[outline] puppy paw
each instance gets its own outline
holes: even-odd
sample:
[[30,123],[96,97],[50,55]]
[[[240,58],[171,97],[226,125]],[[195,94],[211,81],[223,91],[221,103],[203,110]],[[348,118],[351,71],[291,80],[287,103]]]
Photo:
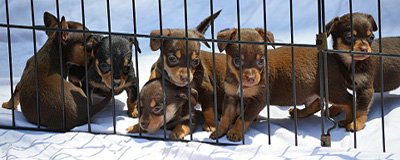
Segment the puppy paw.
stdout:
[[134,118],[138,118],[139,115],[137,110],[129,111],[128,109],[127,114],[128,116]]
[[363,123],[356,123],[356,128],[354,128],[354,122],[350,122],[352,123],[347,124],[345,128],[346,128],[346,131],[355,132],[362,130],[365,126],[365,124]]
[[169,136],[170,139],[177,140],[183,140],[186,135],[184,133],[180,132],[172,132]]
[[139,124],[136,124],[126,129],[128,133],[139,133],[140,128]]
[[228,131],[227,135],[227,139],[231,141],[236,142],[242,140],[242,138],[243,132],[232,129]]
[[216,139],[217,139],[225,135],[225,132],[219,131],[217,135],[217,131],[216,130],[214,131],[210,134],[210,138],[215,140]]
[[11,108],[17,109],[17,107],[13,107],[11,103],[9,102],[3,102],[2,104],[2,108],[9,109],[13,109]]
[[216,128],[214,124],[212,123],[204,123],[203,126],[203,131],[211,132],[216,131]]
[[298,112],[300,110],[296,108],[296,109],[292,107],[291,108],[290,107],[288,111],[291,118],[295,118],[294,117],[295,112]]

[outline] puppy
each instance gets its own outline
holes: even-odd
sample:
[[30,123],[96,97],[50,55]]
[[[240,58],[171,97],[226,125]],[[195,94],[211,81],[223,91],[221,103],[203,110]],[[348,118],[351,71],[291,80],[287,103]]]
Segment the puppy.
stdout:
[[[165,82],[165,87],[162,86],[162,81],[160,78],[156,78],[149,81],[144,85],[140,93],[140,103],[139,107],[141,111],[141,115],[138,123],[132,126],[127,129],[128,133],[138,133],[140,129],[145,132],[154,133],[162,127],[164,123],[163,96],[163,91],[165,91],[165,113],[167,128],[169,129],[173,129],[169,136],[172,139],[182,139],[196,128],[196,119],[194,116],[194,107],[191,109],[192,113],[189,112],[188,103],[189,99],[187,95],[187,87],[179,87],[175,85],[168,81]],[[191,93],[191,102],[194,106],[197,104],[198,92],[192,88]],[[192,124],[190,129],[190,114],[193,114]]]
[[[88,97],[91,98],[93,93],[104,96],[111,93],[113,87],[115,95],[117,95],[124,91],[126,91],[128,97],[127,102],[128,108],[133,109],[137,109],[131,106],[136,101],[137,97],[138,84],[133,65],[132,58],[132,48],[134,44],[137,48],[139,52],[141,52],[137,41],[134,37],[113,36],[109,37],[105,37],[95,36],[95,40],[93,48],[94,59],[90,66],[88,70],[88,76],[89,90]],[[128,113],[136,112],[138,111],[130,111],[129,109]],[[113,67],[113,76],[111,70]],[[112,60],[111,58],[111,54],[113,55]],[[111,45],[109,42],[111,38]]]
[[[48,39],[38,52],[37,56],[38,64],[37,69],[38,76],[35,75],[35,69],[34,56],[27,61],[22,77],[15,90],[10,101],[3,104],[3,107],[10,108],[15,107],[20,103],[23,114],[28,121],[36,124],[40,114],[40,124],[47,127],[52,130],[68,130],[78,125],[81,125],[87,122],[86,96],[82,90],[64,79],[67,74],[67,63],[72,61],[73,55],[84,55],[84,45],[83,40],[84,36],[82,33],[62,31],[63,32],[46,31]],[[66,21],[63,16],[60,23],[56,17],[45,11],[44,16],[45,27],[54,29],[61,25],[61,29],[87,30],[87,28],[81,24],[76,22]],[[112,96],[108,96],[99,103],[90,107],[90,115],[93,115],[101,110],[110,100]],[[35,106],[36,102],[36,78],[38,78],[39,106]],[[60,81],[63,81],[64,94],[64,100],[62,100]],[[65,129],[63,126],[63,115],[62,104],[65,108]],[[59,72],[61,65],[65,68],[64,73]],[[60,48],[63,51],[61,57],[59,52]],[[13,98],[14,100],[14,106],[10,105]],[[37,113],[37,107],[40,107],[40,113]],[[63,61],[60,65],[60,57]],[[61,41],[58,40],[61,35]]]
[[[221,54],[215,54],[216,62],[216,91],[214,91],[213,84],[213,67],[212,59],[213,55],[209,52],[200,50],[200,43],[197,41],[188,41],[188,47],[185,40],[174,40],[170,39],[166,40],[156,39],[151,39],[150,44],[152,50],[155,51],[160,49],[162,44],[162,50],[159,58],[153,67],[150,79],[158,78],[163,76],[164,74],[166,79],[175,85],[181,87],[186,86],[189,84],[198,91],[201,96],[199,98],[199,102],[202,107],[202,113],[205,118],[205,122],[202,130],[211,131],[215,130],[214,117],[214,93],[216,92],[218,99],[222,99],[224,94],[223,87],[223,83],[225,75],[225,55]],[[211,24],[211,17],[208,17],[200,23],[195,29],[188,30],[188,38],[204,38],[203,34]],[[181,29],[163,29],[163,36],[178,37],[185,37],[185,30]],[[161,31],[155,30],[151,32],[151,36],[159,36]],[[188,56],[190,60],[189,76],[187,71],[187,60]],[[214,19],[217,18],[221,11],[221,10],[213,14]],[[216,108],[221,108],[222,102],[218,100]],[[209,46],[206,42],[202,42],[207,46]],[[188,48],[188,52],[186,54],[186,47]],[[163,65],[162,58],[164,61],[164,67]]]
[[[333,46],[334,50],[341,50],[350,51],[352,42],[354,44],[353,51],[370,52],[372,51],[371,45],[375,37],[373,32],[377,30],[377,26],[374,19],[371,15],[360,13],[353,13],[352,17],[353,19],[353,31],[350,30],[350,14],[347,14],[340,17],[337,17],[330,21],[326,26],[328,36],[332,34]],[[367,118],[367,114],[373,101],[373,94],[376,88],[380,88],[379,78],[377,78],[379,73],[379,57],[375,56],[370,56],[366,54],[354,54],[355,68],[355,75],[356,107],[356,128],[354,128],[354,122],[347,124],[339,124],[340,127],[344,127],[349,131],[358,131],[364,128]],[[352,72],[351,65],[352,61],[351,54],[345,53],[335,54],[332,56],[337,59],[341,69],[342,76],[346,79],[346,88],[353,89],[352,80]],[[395,58],[390,58],[384,65],[385,70],[389,69],[390,74],[398,73],[397,69],[393,69],[399,65],[394,62]],[[331,116],[335,116],[341,113],[341,107],[333,105],[330,109]],[[385,86],[384,90],[393,89],[397,84],[397,87],[400,83],[396,79],[393,81],[389,81],[387,86]],[[319,100],[316,100],[313,105],[319,104]],[[329,79],[330,83],[334,83],[336,82]],[[328,75],[330,78],[337,75]],[[389,77],[393,75],[385,75]]]

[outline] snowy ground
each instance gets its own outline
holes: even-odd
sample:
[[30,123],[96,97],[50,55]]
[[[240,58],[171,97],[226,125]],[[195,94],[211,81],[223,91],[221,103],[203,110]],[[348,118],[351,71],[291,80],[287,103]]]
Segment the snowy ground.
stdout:
[[[271,145],[268,144],[267,122],[259,122],[254,124],[246,134],[246,145],[232,146],[217,146],[195,142],[186,143],[182,142],[151,141],[143,139],[132,138],[125,136],[94,134],[75,132],[60,134],[42,132],[20,131],[0,129],[0,158],[62,159],[66,158],[81,159],[144,159],[155,158],[160,159],[164,157],[168,159],[204,159],[208,158],[221,159],[261,159],[267,155],[276,159],[292,158],[333,159],[400,159],[400,136],[396,134],[400,129],[399,125],[400,88],[384,95],[385,108],[384,109],[386,153],[382,153],[382,140],[380,102],[381,98],[377,94],[365,129],[357,133],[357,149],[353,149],[354,143],[353,134],[338,128],[332,131],[332,148],[320,148],[320,119],[319,114],[298,121],[298,147],[294,146],[294,120],[288,117],[287,107],[271,106]],[[317,2],[312,0],[294,1],[294,16],[295,42],[313,44],[317,30]],[[267,7],[268,11],[268,29],[272,31],[279,42],[290,42],[288,1],[274,0],[268,0]],[[14,75],[14,82],[18,81],[26,61],[33,53],[32,40],[32,34],[31,30],[12,29],[12,47]],[[138,11],[138,33],[147,34],[152,30],[158,28],[157,0],[137,1]],[[132,33],[131,3],[121,5],[123,1],[111,1],[112,31]],[[7,40],[5,27],[0,29],[0,62],[4,67],[0,67],[0,102],[8,100],[10,93]],[[396,7],[399,3],[395,0],[382,1],[382,20],[383,36],[400,35],[400,26],[395,15],[400,15],[400,11]],[[107,31],[107,25],[105,9],[106,3],[92,0],[85,1],[86,9],[86,22],[90,29],[95,30]],[[262,27],[262,0],[256,1],[241,1],[241,27]],[[163,0],[163,27],[183,28],[183,2]],[[215,31],[230,27],[236,27],[236,1],[214,1],[214,10],[223,9],[222,13],[215,23]],[[140,85],[144,84],[149,75],[150,65],[158,58],[158,52],[150,52],[148,39],[139,39],[143,53],[139,55]],[[29,1],[10,1],[10,20],[12,24],[31,25]],[[209,14],[209,2],[202,0],[189,0],[188,5],[188,13],[189,27],[193,27],[201,20]],[[126,116],[125,92],[116,97],[117,133],[126,134],[125,129],[138,121]],[[112,108],[110,104],[105,110],[93,117],[93,131],[112,132]],[[66,15],[67,19],[81,21],[80,1],[73,0],[60,2],[61,15]],[[347,1],[328,1],[327,6],[327,19],[344,14],[348,11]],[[354,0],[354,11],[360,11],[369,13],[377,17],[376,1],[372,0],[366,1]],[[42,24],[42,13],[46,10],[56,14],[54,4],[35,1],[35,20],[36,24]],[[11,110],[0,109],[0,125],[11,125]],[[17,126],[36,127],[25,120],[20,111],[15,111]],[[209,133],[199,130],[192,135],[195,140],[212,141],[208,138]],[[5,23],[5,6],[3,0],[0,4],[0,23]],[[37,37],[39,47],[45,42],[45,35],[39,31]],[[87,126],[83,125],[72,129],[76,131],[87,131]],[[163,137],[161,131],[149,136]],[[260,114],[266,116],[266,109]],[[221,142],[227,142],[226,138],[222,138]],[[209,30],[205,37],[210,37]],[[343,114],[336,119],[343,118]]]

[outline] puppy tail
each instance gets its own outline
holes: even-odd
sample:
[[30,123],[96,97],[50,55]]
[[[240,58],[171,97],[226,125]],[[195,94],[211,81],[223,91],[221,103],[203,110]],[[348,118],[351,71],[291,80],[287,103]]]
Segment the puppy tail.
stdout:
[[218,11],[213,14],[213,15],[206,18],[196,27],[196,30],[201,33],[204,34],[207,29],[208,29],[211,24],[212,20],[215,20],[219,15],[222,10],[222,9]]
[[90,108],[90,116],[92,116],[97,113],[104,109],[104,108],[110,101],[112,97],[111,93],[110,95],[109,93],[102,101],[97,103],[97,104],[92,105]]

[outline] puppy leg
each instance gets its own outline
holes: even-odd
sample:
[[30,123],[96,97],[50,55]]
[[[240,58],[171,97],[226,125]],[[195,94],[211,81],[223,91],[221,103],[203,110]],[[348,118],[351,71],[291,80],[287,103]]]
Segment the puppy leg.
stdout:
[[[139,133],[140,127],[139,123],[137,124],[136,124],[132,126],[130,126],[130,127],[126,129],[128,133]],[[143,129],[142,132],[144,131]]]
[[5,102],[2,104],[2,108],[10,109],[15,108],[13,109],[17,109],[17,107],[19,104],[19,96],[20,84],[18,83],[14,91],[14,92],[9,101]]
[[[227,139],[231,141],[238,141],[242,140],[242,135],[243,137],[244,133],[248,131],[249,127],[252,123],[253,121],[261,111],[264,107],[265,106],[255,103],[248,103],[246,106],[244,113],[244,120],[243,122],[242,119],[241,115],[237,118],[235,123],[232,129],[229,130],[227,134]],[[244,121],[244,125],[243,124]]]
[[169,136],[170,139],[184,139],[185,136],[189,134],[190,134],[191,130],[188,124],[189,123],[183,123],[181,124],[177,124],[174,128],[170,135]]
[[203,92],[198,95],[206,95],[204,96],[200,96],[199,99],[200,105],[201,103],[202,112],[204,119],[203,130],[208,132],[215,131],[216,129],[215,119],[215,115],[213,101],[212,102],[213,97],[209,94]]
[[369,110],[369,108],[373,101],[373,95],[374,91],[373,87],[371,87],[367,89],[357,90],[357,95],[356,118],[356,125],[354,129],[354,122],[350,123],[346,126],[346,130],[349,131],[357,131],[361,130],[365,127],[365,123],[367,119],[367,115]]
[[133,85],[133,86],[129,88],[126,90],[128,98],[127,99],[127,103],[128,109],[127,113],[129,117],[137,118],[139,115],[138,116],[137,101],[137,90],[136,86]]
[[331,117],[335,117],[339,115],[343,110],[341,106],[333,105],[329,108],[329,116]]
[[210,136],[211,139],[216,139],[221,137],[225,135],[228,130],[230,125],[238,114],[238,105],[237,101],[238,101],[236,98],[231,96],[225,95],[224,100],[224,105],[223,103],[224,108],[223,115],[222,115],[220,123],[216,131],[213,131],[211,135]]
[[294,118],[294,112],[297,112],[297,117],[300,118],[308,117],[308,116],[312,115],[317,112],[320,111],[320,98],[316,98],[311,104],[307,105],[306,105],[304,109],[300,109],[296,108],[296,111],[294,108],[290,108],[289,111],[289,115],[290,113],[291,118]]

